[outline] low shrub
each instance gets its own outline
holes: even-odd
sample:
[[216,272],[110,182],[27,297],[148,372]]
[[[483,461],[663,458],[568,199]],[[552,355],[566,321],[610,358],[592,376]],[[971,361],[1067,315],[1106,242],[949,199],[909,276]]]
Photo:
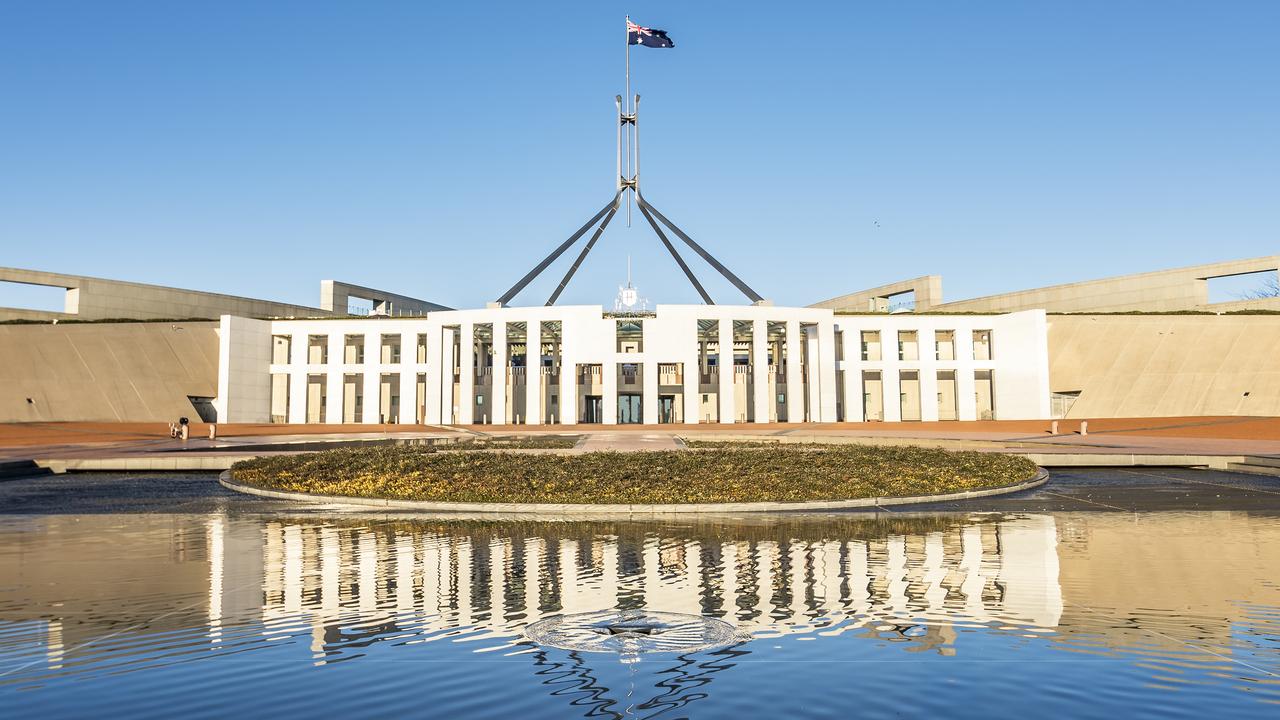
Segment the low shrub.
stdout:
[[422,447],[404,446],[334,450],[308,454],[263,457],[234,464],[231,473],[237,482],[263,488],[328,495],[447,502],[567,503],[624,503],[647,504],[833,500],[938,494],[1004,486],[1027,480],[1035,471],[1034,464],[1022,457],[992,453],[958,452],[909,446],[890,447],[848,445],[817,448],[708,449],[699,451],[605,452],[570,455],[508,453],[497,449],[481,452],[433,452]]

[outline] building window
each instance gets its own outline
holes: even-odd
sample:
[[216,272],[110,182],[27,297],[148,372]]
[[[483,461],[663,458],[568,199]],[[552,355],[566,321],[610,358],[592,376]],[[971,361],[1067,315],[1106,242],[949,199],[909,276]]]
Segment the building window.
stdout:
[[921,406],[919,372],[914,371],[902,371],[899,375],[900,407],[900,416],[902,421],[921,421]]
[[427,352],[428,334],[418,334],[416,341],[416,362],[419,364],[427,364]]
[[289,422],[290,394],[290,375],[283,373],[271,374],[271,402],[270,423],[285,423]]
[[937,403],[939,420],[958,420],[957,395],[956,372],[953,370],[937,371]]
[[356,335],[346,335],[344,339],[344,364],[364,364],[364,335]]
[[877,361],[881,360],[881,343],[879,331],[861,331],[861,359],[864,361]]
[[343,378],[343,423],[359,423],[363,421],[364,383],[362,374],[345,374]]
[[638,353],[643,352],[643,321],[639,319],[624,319],[616,321],[616,353]]
[[328,362],[327,357],[327,336],[323,335],[310,335],[308,338],[308,363],[313,365],[318,364],[325,364]]
[[863,387],[863,415],[865,421],[874,422],[883,420],[883,383],[880,371],[863,371],[862,375]]
[[325,375],[307,375],[305,423],[321,423],[325,421],[327,409],[327,384]]
[[935,344],[936,360],[943,361],[950,361],[955,359],[955,332],[950,330],[940,330],[935,332]]
[[990,330],[973,330],[973,351],[975,360],[993,360],[992,332]]
[[916,331],[898,331],[898,359],[901,361],[915,361],[919,359],[918,344],[918,336]]
[[379,398],[379,422],[384,423],[400,423],[400,375],[396,373],[385,373],[380,375]]
[[277,364],[285,364],[290,363],[291,337],[287,335],[274,335],[272,345],[272,363]]
[[401,334],[385,334],[381,336],[380,353],[380,363],[385,364],[397,364],[401,362]]
[[976,416],[978,420],[990,420],[995,419],[994,396],[994,379],[992,370],[980,370],[975,372],[975,394]]

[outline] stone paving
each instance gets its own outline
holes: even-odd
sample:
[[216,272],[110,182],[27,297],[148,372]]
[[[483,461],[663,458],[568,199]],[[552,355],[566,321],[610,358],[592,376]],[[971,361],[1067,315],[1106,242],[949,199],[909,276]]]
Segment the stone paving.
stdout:
[[1059,433],[1050,434],[1050,421],[992,421],[929,423],[861,423],[602,426],[598,425],[536,426],[280,425],[261,424],[219,425],[217,440],[208,440],[208,425],[193,423],[189,441],[169,439],[165,423],[37,423],[0,425],[0,460],[54,459],[149,458],[188,456],[195,451],[206,457],[312,450],[338,443],[387,440],[446,441],[485,435],[575,434],[583,437],[577,451],[681,449],[680,438],[713,439],[744,439],[763,438],[796,441],[827,441],[901,444],[907,442],[983,450],[1088,455],[1182,455],[1209,456],[1280,455],[1280,418],[1216,418],[1090,419],[1088,435],[1079,434],[1079,421],[1059,421]]

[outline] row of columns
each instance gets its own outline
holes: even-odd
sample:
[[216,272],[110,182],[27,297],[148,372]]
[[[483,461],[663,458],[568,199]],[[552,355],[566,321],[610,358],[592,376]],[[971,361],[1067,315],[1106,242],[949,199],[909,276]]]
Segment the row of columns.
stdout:
[[[399,375],[399,417],[385,419],[401,423],[416,423],[421,406],[425,423],[470,424],[485,420],[500,424],[507,418],[508,342],[506,322],[492,322],[494,362],[491,375],[493,391],[478,415],[475,403],[475,323],[467,322],[426,334],[426,363],[416,363],[418,332],[400,333],[402,363],[386,365],[369,360],[380,359],[382,333],[363,334],[365,364],[348,366],[342,364],[346,334],[330,333],[326,341],[329,363],[321,366],[308,365],[309,335],[300,331],[291,337],[289,423],[304,423],[307,416],[307,387],[309,375],[324,374],[327,405],[323,423],[343,422],[344,383],[347,372],[362,374],[363,409],[358,422],[375,424],[384,410],[380,406],[380,384],[382,374]],[[836,421],[834,325],[821,323],[807,336],[806,369],[801,362],[801,324],[792,320],[786,323],[786,420]],[[699,360],[696,348],[681,358],[638,358],[642,371],[643,415],[648,423],[658,418],[658,364],[684,361],[683,414],[686,423],[700,422]],[[753,319],[751,351],[753,386],[749,391],[755,408],[754,423],[768,423],[773,402],[769,390],[768,321]],[[719,349],[718,410],[720,422],[733,423],[737,418],[733,356],[734,320],[718,320]],[[527,355],[524,424],[542,424],[541,322],[527,322]],[[578,422],[577,365],[592,360],[570,356],[562,345],[558,423],[571,425]],[[617,367],[619,360],[591,363],[602,365],[603,423],[617,423]],[[458,403],[453,402],[454,345],[460,348],[457,359]],[[425,376],[425,396],[418,396],[418,375]],[[802,393],[808,376],[808,415]]]

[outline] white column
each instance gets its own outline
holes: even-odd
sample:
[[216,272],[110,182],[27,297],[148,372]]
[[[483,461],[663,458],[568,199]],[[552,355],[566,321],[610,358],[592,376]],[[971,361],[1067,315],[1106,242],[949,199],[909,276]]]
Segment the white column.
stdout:
[[794,540],[788,543],[787,550],[790,560],[790,576],[785,580],[790,589],[791,603],[790,609],[792,622],[803,624],[806,620],[806,602],[809,589],[806,584],[806,557],[808,544],[799,540]]
[[377,537],[367,530],[360,530],[358,541],[358,557],[357,564],[358,568],[357,583],[359,591],[358,605],[360,610],[367,613],[375,611],[377,607],[378,567]]
[[327,337],[327,351],[329,362],[326,378],[327,407],[324,422],[328,424],[341,424],[344,414],[344,398],[343,387],[344,369],[343,364],[345,360],[344,353],[345,335],[339,332],[331,332]]
[[964,577],[960,584],[960,591],[965,597],[965,613],[974,621],[981,622],[987,619],[988,615],[983,603],[983,591],[987,581],[983,571],[983,551],[981,526],[968,524],[961,532],[962,556],[959,565]]
[[381,357],[381,333],[373,331],[368,331],[363,335],[365,365],[363,369],[362,382],[363,386],[363,409],[361,423],[377,423],[381,412],[380,391]]
[[415,605],[414,592],[415,555],[412,536],[404,533],[397,533],[395,537],[396,577],[396,610],[402,614],[407,615],[413,611]]
[[682,398],[683,406],[683,424],[697,424],[701,422],[700,364],[699,349],[700,345],[697,341],[698,323],[694,319],[686,327],[691,336],[687,336],[680,346],[689,348],[682,356],[683,388]]
[[425,535],[422,550],[423,561],[422,576],[422,595],[423,599],[421,611],[426,618],[430,618],[436,614],[441,604],[441,578],[443,573],[442,562],[447,553],[447,548],[443,547],[434,539]]
[[655,535],[649,535],[645,537],[642,553],[643,571],[642,569],[643,585],[642,590],[646,608],[668,610],[670,609],[662,606],[664,591],[663,584],[659,567],[660,549],[659,545],[660,539]]
[[807,381],[806,389],[808,396],[808,413],[807,422],[820,422],[822,417],[822,410],[821,406],[823,390],[822,383],[820,346],[817,327],[805,336],[806,349],[805,358],[806,362],[805,366]]
[[578,569],[577,565],[578,543],[574,540],[561,540],[559,546],[560,571],[560,597],[562,612],[566,614],[577,612],[586,608],[579,604]]
[[800,325],[798,321],[786,321],[785,351],[786,359],[786,383],[787,387],[785,401],[787,422],[802,422],[804,410],[800,334]]
[[766,623],[770,621],[773,606],[774,586],[774,579],[773,575],[774,563],[779,551],[779,547],[776,541],[760,541],[756,548],[758,573],[757,578],[757,608],[758,622]]
[[[458,624],[465,627],[471,625],[473,614],[471,577],[473,573],[472,562],[472,548],[470,538],[460,538],[456,547],[457,564],[455,573],[451,573],[451,584],[456,579],[456,584],[453,588],[458,606]],[[464,334],[469,337],[470,332]]]
[[458,415],[454,422],[461,424],[471,424],[475,422],[474,418],[475,352],[474,327],[473,323],[467,322],[460,325],[460,358],[459,362],[460,370],[460,397],[458,401]]
[[505,620],[506,568],[506,559],[509,551],[507,538],[495,538],[490,544],[490,596],[489,600],[490,618],[490,628],[496,630],[502,626]]
[[768,324],[767,320],[754,320],[752,326],[751,369],[753,384],[751,389],[754,408],[754,423],[769,423],[771,405],[773,401],[769,387],[768,345],[767,340]]
[[294,614],[302,612],[303,570],[303,546],[302,529],[300,525],[289,524],[284,527],[284,548],[283,579],[284,583],[283,608],[286,613]]
[[[560,391],[557,416],[557,423],[569,425],[577,424],[577,399],[576,356],[570,353],[562,335],[560,346],[561,359],[560,378]],[[562,334],[564,326],[562,323]]]
[[308,334],[304,332],[296,332],[291,336],[290,345],[290,359],[288,423],[299,424],[305,423],[307,407],[308,341]]
[[507,383],[508,379],[507,340],[507,322],[496,319],[493,323],[493,366],[491,378],[491,398],[486,400],[487,410],[490,414],[490,422],[496,425],[507,424]]
[[526,424],[541,424],[543,420],[542,403],[542,388],[543,380],[541,364],[541,320],[531,319],[527,322],[526,383],[525,417],[523,421]]
[[338,610],[341,606],[341,580],[340,576],[341,556],[340,536],[337,530],[332,527],[321,527],[319,540],[320,560],[321,608],[326,615]]
[[893,360],[886,363],[881,372],[883,399],[883,417],[885,422],[901,422],[901,388],[899,374],[902,368],[896,360],[896,343],[893,350]]
[[[642,421],[647,424],[656,424],[658,420],[659,407],[658,398],[658,362],[646,359],[642,365]],[[646,354],[646,358],[650,356]]]
[[545,541],[541,538],[527,538],[525,542],[524,565],[525,593],[525,622],[531,622],[541,617],[540,604],[540,584]]
[[736,423],[734,348],[733,344],[734,334],[734,323],[732,319],[719,319],[718,324],[719,352],[718,361],[719,376],[718,391],[719,419],[721,423]]
[[906,550],[905,537],[900,535],[894,535],[887,538],[886,543],[886,549],[887,561],[886,565],[887,583],[886,592],[888,596],[886,603],[886,609],[893,618],[904,618],[909,617],[909,599],[906,594],[908,586],[908,568]]
[[956,361],[957,418],[962,421],[972,421],[977,419],[977,412],[975,398],[976,387],[973,345],[972,326],[956,327],[954,350]]
[[428,357],[433,359],[432,366],[428,368],[428,419],[433,419],[443,424],[453,424],[454,420],[452,394],[453,363],[452,354],[454,330],[442,327],[437,334],[438,341],[428,346]]
[[[938,399],[937,364],[924,357],[923,351],[919,371],[920,408],[922,421],[939,421]],[[937,357],[931,349],[929,358]]]
[[924,594],[927,605],[928,616],[932,619],[940,619],[945,616],[946,611],[944,607],[947,591],[943,584],[948,574],[947,569],[944,565],[944,553],[943,534],[939,532],[931,532],[926,535],[923,580],[926,588]]
[[735,541],[729,541],[721,544],[721,595],[723,602],[724,613],[723,617],[730,621],[736,620],[738,613],[737,605],[739,592],[738,587],[738,547]]
[[844,387],[844,417],[846,422],[864,422],[862,367],[861,357],[860,330],[842,326]]
[[616,606],[619,588],[618,543],[617,536],[604,539],[601,545],[601,562],[600,587],[596,595],[600,607],[609,608]]
[[818,368],[818,373],[820,380],[820,401],[817,406],[820,414],[817,420],[823,422],[835,422],[837,418],[836,406],[837,402],[835,335],[834,321],[826,320],[819,323],[817,329],[819,341]]
[[602,385],[603,424],[610,425],[617,425],[618,393],[618,364],[611,360],[601,363]]
[[418,370],[416,365],[417,351],[417,332],[404,332],[401,336],[401,364],[399,369],[400,383],[399,417],[395,421],[404,424],[410,424],[415,423],[418,415],[417,410],[422,401],[417,395],[417,380]]

